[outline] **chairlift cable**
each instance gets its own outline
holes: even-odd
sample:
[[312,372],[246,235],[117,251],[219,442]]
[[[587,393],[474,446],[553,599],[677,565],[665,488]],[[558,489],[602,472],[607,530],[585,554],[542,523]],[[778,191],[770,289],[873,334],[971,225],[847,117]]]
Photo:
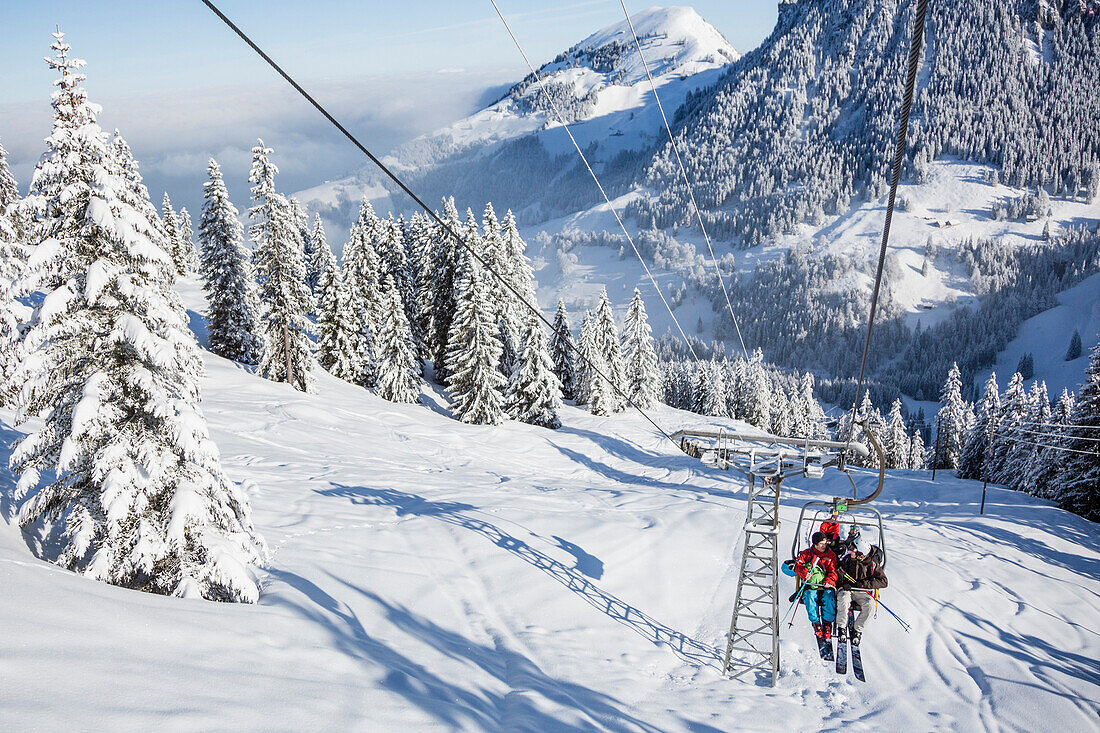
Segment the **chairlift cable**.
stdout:
[[1100,450],[1092,451],[1086,451],[1060,446],[1028,441],[1016,440],[1016,444],[1035,446],[1052,450],[1057,450],[1091,456],[1100,457]]
[[867,361],[881,286],[892,220],[902,165],[904,158],[909,120],[914,93],[917,71],[921,55],[927,6],[927,0],[917,0],[916,15],[912,32],[902,110],[899,119],[894,160],[892,169],[890,190],[871,303],[855,398],[846,442],[850,443],[854,432],[855,420],[863,386]]
[[[522,295],[441,218],[410,189],[379,159],[372,153],[319,103],[209,0],[200,0],[262,58],[271,67],[392,180],[448,234],[511,292],[519,302],[538,317],[554,333],[553,325],[536,306],[526,301]],[[671,442],[679,447],[678,443],[618,386],[611,381],[596,364],[586,357],[576,344],[567,341],[571,349],[628,404],[633,407],[656,429]]]
[[508,23],[495,0],[490,0],[509,35],[535,78],[541,92],[550,105],[596,185],[639,260],[662,302],[665,306],[693,357],[699,362],[699,358],[651,272],[641,255],[632,238],[598,178],[572,133],[557,103],[545,88],[541,76],[534,67]]
[[661,101],[659,97],[655,83],[650,71],[624,0],[620,0],[621,5],[643,66],[673,150],[701,231],[704,237],[718,281],[726,300],[742,351],[748,359],[749,355],[742,336],[732,303],[718,264],[709,235],[706,229],[701,215],[701,211],[695,199],[692,185],[688,177]]
[[1005,428],[1006,432],[1011,433],[1015,432],[1031,434],[1044,437],[1067,440],[1078,440],[1090,442],[1100,442],[1100,437],[1093,437],[1075,436],[1067,434],[1060,434],[1029,430],[1018,427],[1009,427]]

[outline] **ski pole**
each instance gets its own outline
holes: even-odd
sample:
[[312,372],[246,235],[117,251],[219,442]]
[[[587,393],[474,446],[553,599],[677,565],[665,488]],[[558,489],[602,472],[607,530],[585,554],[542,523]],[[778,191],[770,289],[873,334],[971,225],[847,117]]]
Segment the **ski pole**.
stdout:
[[911,627],[898,616],[884,603],[880,599],[876,599],[879,605],[880,605],[893,617],[899,622],[908,634],[911,630]]
[[[788,610],[784,615],[781,621],[785,621],[791,612],[798,604],[808,584],[803,584],[801,588],[797,594]],[[792,616],[788,628],[792,628],[794,619]]]

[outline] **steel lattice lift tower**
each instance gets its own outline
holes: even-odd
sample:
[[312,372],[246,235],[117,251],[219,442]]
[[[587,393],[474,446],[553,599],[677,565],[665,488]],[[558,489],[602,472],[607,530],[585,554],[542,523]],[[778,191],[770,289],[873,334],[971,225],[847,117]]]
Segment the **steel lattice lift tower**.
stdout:
[[[685,452],[719,468],[736,470],[749,478],[749,492],[744,529],[744,540],[733,613],[723,664],[723,673],[735,679],[754,671],[775,686],[779,672],[779,500],[782,481],[790,476],[823,477],[825,467],[837,466],[843,469],[843,454],[846,450],[866,457],[870,450],[862,444],[797,438],[787,438],[745,431],[700,431],[684,430],[673,434]],[[878,490],[864,500],[853,499],[846,502],[864,503],[877,496],[882,486],[881,479]],[[843,505],[844,499],[834,499],[833,506]],[[881,453],[873,435],[869,435],[872,444]]]

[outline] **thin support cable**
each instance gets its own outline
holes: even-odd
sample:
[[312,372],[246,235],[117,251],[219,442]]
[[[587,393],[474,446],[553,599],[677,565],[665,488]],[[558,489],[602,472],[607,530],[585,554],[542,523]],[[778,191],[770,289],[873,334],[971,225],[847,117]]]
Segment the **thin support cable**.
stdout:
[[1052,433],[1025,429],[1019,426],[1005,428],[1008,432],[1023,433],[1031,434],[1039,436],[1064,440],[1095,442],[1100,442],[1100,437],[1092,437],[1076,436],[1064,433]]
[[564,129],[592,178],[639,260],[662,302],[665,306],[693,357],[698,361],[699,358],[651,272],[643,259],[632,238],[579,145],[575,139],[557,103],[547,91],[539,74],[529,59],[505,18],[495,0],[490,0],[513,42],[534,76],[542,93],[554,111],[559,122]]
[[[274,70],[297,91],[381,170],[392,180],[470,255],[503,284],[514,297],[554,332],[554,327],[536,306],[526,301],[522,295],[443,220],[414,193],[385,165],[272,59],[209,0],[200,0],[247,44]],[[631,406],[635,408],[656,430],[679,448],[679,444],[619,387],[615,384],[571,341],[566,341],[577,356]]]
[[912,33],[902,109],[900,114],[889,196],[871,303],[865,340],[848,434],[845,442],[850,443],[854,432],[856,413],[860,400],[881,285],[898,185],[905,151],[909,120],[923,41],[927,4],[927,0],[917,0],[916,16]]
[[620,0],[621,5],[656,102],[686,187],[701,231],[704,237],[718,281],[727,303],[740,345],[745,356],[749,357],[739,326],[729,294],[719,268],[712,244],[702,218],[700,209],[693,194],[693,188],[688,177],[668,121],[656,88],[655,82],[650,71],[624,0]]
[[1092,456],[1100,456],[1100,450],[1094,451],[1086,451],[1060,446],[1028,441],[1016,440],[1015,443],[1023,445],[1030,445],[1052,450],[1057,450]]

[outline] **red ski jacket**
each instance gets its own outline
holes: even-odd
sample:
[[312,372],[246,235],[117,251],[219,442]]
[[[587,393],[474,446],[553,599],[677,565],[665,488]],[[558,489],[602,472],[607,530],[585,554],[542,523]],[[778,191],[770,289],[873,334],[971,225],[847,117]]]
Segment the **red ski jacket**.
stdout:
[[824,585],[828,587],[835,587],[838,579],[838,560],[836,555],[831,549],[827,549],[822,553],[818,553],[812,546],[802,551],[797,557],[794,567],[795,574],[803,580],[807,579],[815,563],[825,571]]

